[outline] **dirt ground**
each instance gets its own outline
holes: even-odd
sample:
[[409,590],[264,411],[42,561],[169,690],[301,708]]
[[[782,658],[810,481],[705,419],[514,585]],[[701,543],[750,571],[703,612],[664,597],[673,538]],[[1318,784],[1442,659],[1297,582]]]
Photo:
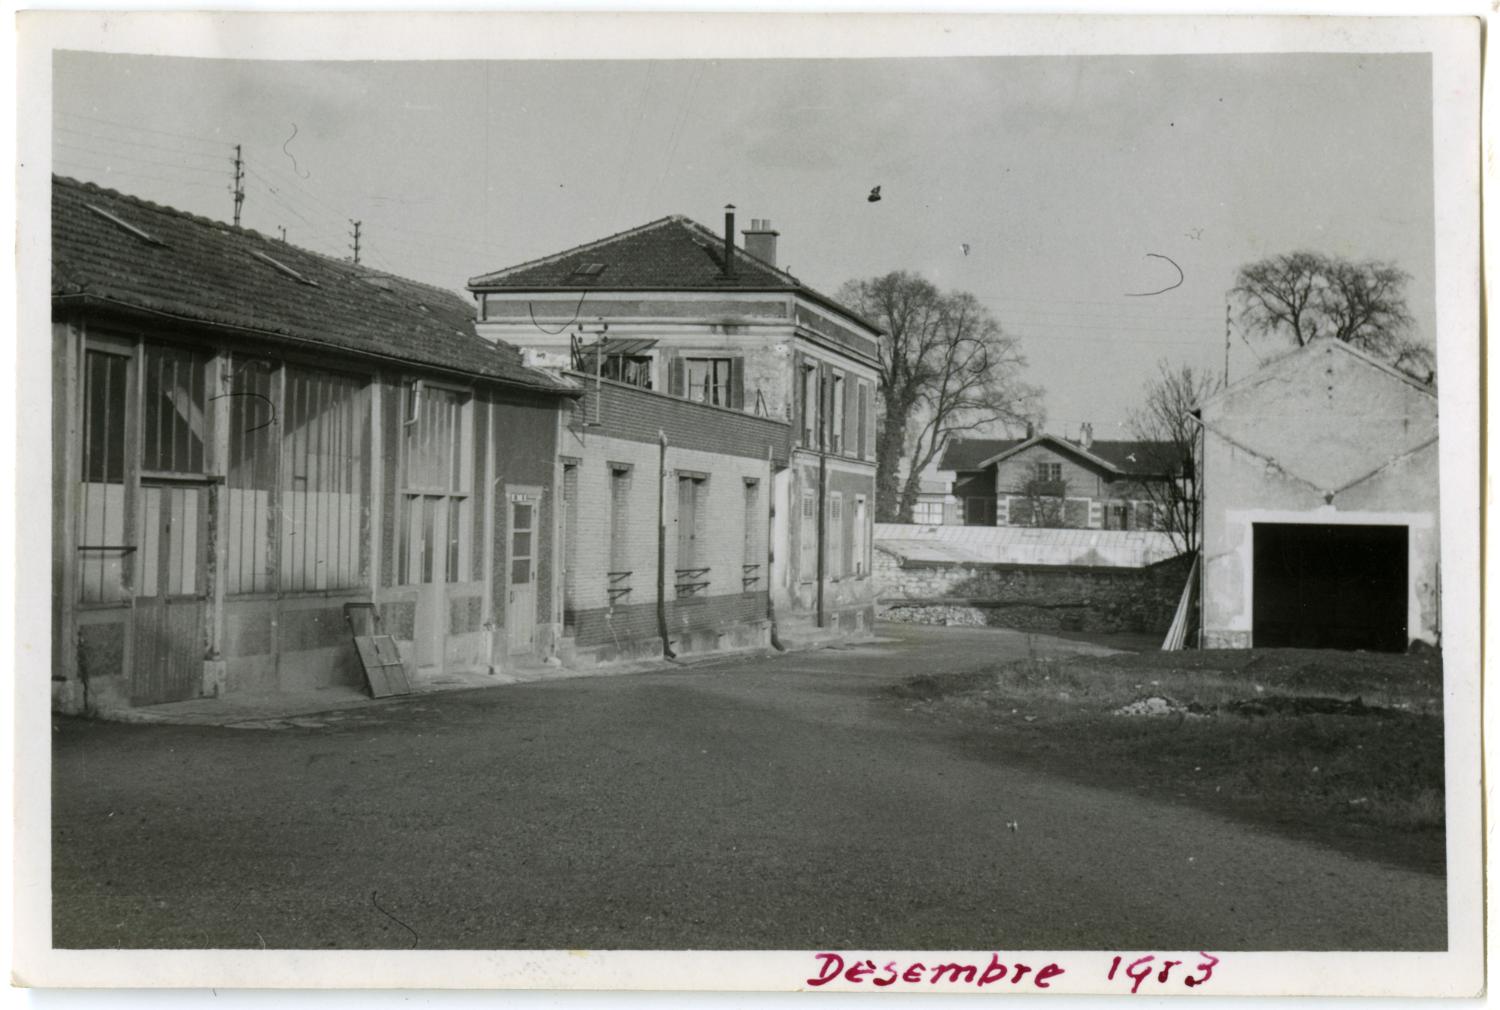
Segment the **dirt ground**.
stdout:
[[1146,652],[1109,657],[1024,658],[954,675],[919,676],[893,688],[890,696],[910,711],[965,727],[971,747],[1083,782],[1185,801],[1254,823],[1411,868],[1442,872],[1445,856],[1441,658],[1437,654],[1399,655],[1298,650]]

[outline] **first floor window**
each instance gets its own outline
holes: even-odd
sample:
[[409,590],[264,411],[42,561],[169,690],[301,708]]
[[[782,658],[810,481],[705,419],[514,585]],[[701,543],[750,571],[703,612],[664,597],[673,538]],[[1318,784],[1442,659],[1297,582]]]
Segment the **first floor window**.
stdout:
[[732,360],[728,358],[688,358],[686,364],[687,397],[693,400],[719,406],[731,406],[731,374]]

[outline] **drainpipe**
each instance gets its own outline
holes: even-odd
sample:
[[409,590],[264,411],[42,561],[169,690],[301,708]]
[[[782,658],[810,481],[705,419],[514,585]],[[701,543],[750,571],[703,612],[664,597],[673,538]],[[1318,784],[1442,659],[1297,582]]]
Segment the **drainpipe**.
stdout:
[[826,562],[826,495],[827,491],[826,442],[828,420],[825,415],[825,388],[827,383],[820,374],[818,388],[818,459],[819,463],[818,476],[817,561],[817,628],[826,627],[825,592]]
[[663,429],[659,429],[658,527],[657,562],[657,614],[659,633],[661,637],[664,657],[668,659],[675,659],[675,654],[670,647],[665,591],[666,581],[665,577],[666,543],[664,501],[665,495],[667,438]]
[[785,651],[785,647],[780,640],[776,620],[772,576],[774,563],[775,545],[776,490],[775,481],[774,445],[767,444],[767,472],[766,495],[768,509],[767,528],[767,539],[765,557],[765,582],[767,589],[767,601],[766,614],[769,625],[770,644],[776,651]]

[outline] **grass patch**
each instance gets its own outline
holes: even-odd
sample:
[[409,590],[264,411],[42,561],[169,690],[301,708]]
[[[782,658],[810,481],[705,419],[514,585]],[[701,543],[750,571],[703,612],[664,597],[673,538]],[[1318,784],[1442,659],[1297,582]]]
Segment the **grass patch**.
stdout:
[[[961,722],[970,748],[1086,782],[1187,802],[1402,865],[1441,872],[1444,860],[1442,677],[1440,657],[1291,650],[1211,651],[1032,658],[952,675],[921,675],[891,689],[892,696],[914,712]],[[1166,699],[1166,716],[1116,715],[1119,709],[1150,696]]]

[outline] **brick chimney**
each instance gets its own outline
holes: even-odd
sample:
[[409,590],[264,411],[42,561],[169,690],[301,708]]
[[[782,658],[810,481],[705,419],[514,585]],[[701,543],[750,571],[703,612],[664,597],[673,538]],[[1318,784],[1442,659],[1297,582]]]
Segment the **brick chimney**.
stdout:
[[779,266],[776,258],[778,231],[772,229],[770,219],[752,219],[751,227],[743,231],[745,251],[772,266]]
[[736,248],[734,236],[735,228],[735,208],[734,204],[727,204],[725,210],[723,271],[726,278],[731,278],[735,276],[735,256]]
[[1090,450],[1093,443],[1093,435],[1092,424],[1089,422],[1085,422],[1081,425],[1079,441],[1079,445],[1086,450]]

